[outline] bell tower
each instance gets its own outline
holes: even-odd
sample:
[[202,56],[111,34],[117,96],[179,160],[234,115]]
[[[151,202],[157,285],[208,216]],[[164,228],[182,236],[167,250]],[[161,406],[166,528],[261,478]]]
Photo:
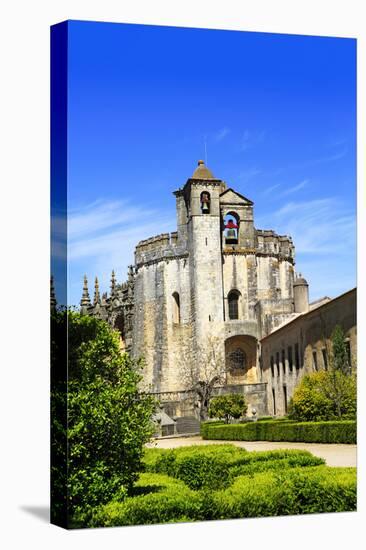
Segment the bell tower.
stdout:
[[187,211],[187,246],[189,254],[191,294],[191,308],[194,331],[197,341],[202,343],[207,336],[216,332],[216,327],[224,320],[223,311],[222,261],[221,240],[221,219],[219,199],[220,195],[226,187],[223,181],[215,178],[211,171],[206,167],[203,161],[199,160],[198,165],[193,174],[187,181],[183,189],[184,198]]

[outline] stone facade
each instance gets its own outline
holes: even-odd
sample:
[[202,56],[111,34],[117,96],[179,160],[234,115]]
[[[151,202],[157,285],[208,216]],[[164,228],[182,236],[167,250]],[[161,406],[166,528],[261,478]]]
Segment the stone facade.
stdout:
[[[263,362],[267,360],[267,351],[262,353],[260,366],[260,354],[261,342],[271,342],[265,338],[278,327],[291,321],[308,310],[308,283],[294,272],[295,250],[291,237],[255,227],[253,202],[227,185],[223,180],[215,178],[201,160],[197,168],[182,188],[175,191],[177,222],[177,231],[163,234],[141,241],[136,245],[134,266],[129,267],[128,280],[120,286],[112,273],[110,296],[100,296],[97,279],[93,303],[89,297],[86,279],[81,302],[81,311],[104,319],[121,332],[121,347],[136,357],[143,357],[145,361],[143,389],[158,395],[168,413],[174,417],[197,415],[196,396],[191,391],[194,380],[187,379],[187,369],[195,365],[195,377],[212,367],[212,359],[222,365],[222,371],[216,382],[215,392],[242,392],[246,395],[250,411],[253,406],[261,415],[273,410],[273,383]],[[289,397],[294,388],[290,379],[278,383],[286,386]],[[276,414],[283,413],[284,407],[277,406]],[[291,379],[295,383],[295,374]]]
[[332,300],[328,299],[311,304],[308,311],[298,314],[293,320],[274,331],[261,340],[261,380],[267,384],[267,398],[269,414],[281,416],[287,413],[287,404],[300,380],[305,374],[320,370],[328,369],[329,365],[331,344],[331,335],[336,325],[340,325],[346,336],[346,341],[349,352],[349,362],[354,370],[356,366],[356,340],[357,336],[356,317],[356,289],[353,289]]

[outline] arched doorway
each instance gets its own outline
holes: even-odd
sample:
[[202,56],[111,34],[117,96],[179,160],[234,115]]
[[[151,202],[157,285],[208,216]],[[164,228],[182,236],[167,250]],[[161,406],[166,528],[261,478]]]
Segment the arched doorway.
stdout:
[[227,384],[232,384],[255,383],[258,381],[257,372],[257,339],[251,336],[243,335],[239,335],[228,338],[225,342],[225,360],[226,368]]

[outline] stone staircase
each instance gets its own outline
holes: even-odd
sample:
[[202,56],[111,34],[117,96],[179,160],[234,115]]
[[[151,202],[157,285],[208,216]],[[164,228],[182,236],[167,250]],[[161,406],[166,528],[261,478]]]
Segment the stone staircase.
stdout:
[[176,430],[178,434],[200,433],[200,423],[198,419],[192,416],[191,416],[189,417],[183,417],[175,418],[176,422]]

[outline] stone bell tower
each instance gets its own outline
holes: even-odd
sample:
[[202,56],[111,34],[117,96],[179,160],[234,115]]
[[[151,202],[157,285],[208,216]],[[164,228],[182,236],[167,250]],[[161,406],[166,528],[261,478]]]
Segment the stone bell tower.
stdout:
[[204,342],[208,335],[217,333],[218,325],[222,323],[224,318],[223,306],[222,253],[221,246],[221,220],[219,200],[220,195],[226,187],[224,181],[216,179],[201,159],[191,178],[188,179],[183,189],[183,193],[187,212],[187,246],[189,254],[191,297],[191,312],[193,323],[193,336],[197,344]]

